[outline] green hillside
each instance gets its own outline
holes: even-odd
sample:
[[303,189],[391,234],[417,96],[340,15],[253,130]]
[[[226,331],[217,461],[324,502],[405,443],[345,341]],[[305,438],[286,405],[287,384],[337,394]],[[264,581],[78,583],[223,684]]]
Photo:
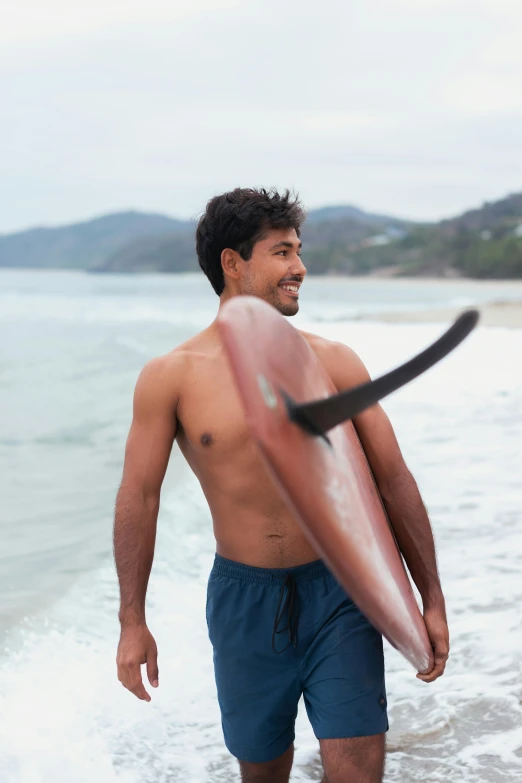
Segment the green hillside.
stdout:
[[[367,213],[353,206],[332,206],[310,211],[302,233],[304,248],[303,257],[309,271],[314,274],[375,274],[388,275],[461,276],[477,278],[522,278],[522,192],[437,223],[413,223],[382,215]],[[163,215],[124,212],[61,228],[36,229],[0,237],[0,267],[77,268],[95,272],[125,273],[198,271],[194,238],[195,226],[194,221],[179,221]]]
[[[137,272],[152,271],[173,272],[198,270],[194,241],[195,225],[191,225],[190,231],[167,237],[142,239],[129,244],[108,257],[104,263],[97,267],[94,271],[107,272]],[[389,219],[389,224],[367,220],[361,221],[340,216],[325,220],[315,220],[313,211],[303,227],[302,236],[307,266],[312,273],[323,274],[327,271],[323,260],[328,259],[329,266],[333,266],[337,246],[341,247],[340,262],[345,259],[344,248],[358,245],[378,232],[392,230],[395,225],[394,219]]]
[[186,230],[178,232],[175,236],[149,237],[142,237],[116,251],[98,265],[92,265],[89,270],[94,272],[117,273],[176,272],[199,271],[195,250],[195,226],[190,223]]
[[[302,236],[306,261],[309,271],[316,274],[323,274],[333,267],[337,260],[341,263],[346,259],[346,249],[359,246],[364,241],[381,232],[388,232],[390,236],[401,235],[409,224],[394,218],[366,213],[354,207],[341,206],[324,208],[310,211],[303,227]],[[194,240],[195,224],[190,224],[190,231],[158,239],[147,239],[129,244],[108,257],[95,271],[110,272],[141,272],[154,270],[168,272],[195,270],[199,269],[195,255],[195,244]]]
[[95,219],[63,227],[51,228],[38,228],[6,235],[0,236],[0,267],[65,268],[85,268],[104,263],[112,254],[138,238],[171,235],[183,230],[187,231],[188,224],[166,216],[129,211],[100,217]]
[[[328,207],[310,212],[302,233],[304,247],[303,256],[309,272],[313,274],[359,274],[418,275],[442,277],[455,276],[478,278],[522,278],[522,192],[470,211],[451,219],[429,224],[409,223],[385,216],[369,214],[350,206]],[[107,258],[99,271],[184,271],[198,268],[193,249],[193,225],[190,233],[132,243]]]
[[469,211],[458,217],[434,224],[412,225],[404,236],[384,244],[374,243],[371,239],[349,249],[336,268],[349,272],[368,273],[388,269],[397,275],[462,276],[476,278],[522,278],[522,192],[493,203],[486,203],[482,208]]

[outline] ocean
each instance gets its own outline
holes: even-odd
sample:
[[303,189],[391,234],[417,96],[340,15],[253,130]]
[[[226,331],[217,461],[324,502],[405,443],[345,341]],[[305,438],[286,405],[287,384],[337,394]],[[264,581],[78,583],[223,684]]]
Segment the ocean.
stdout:
[[[175,447],[164,484],[155,559],[148,596],[148,623],[159,647],[160,685],[147,705],[124,690],[116,678],[118,588],[112,558],[112,518],[137,375],[147,359],[170,350],[213,320],[218,300],[204,277],[198,275],[96,276],[78,272],[0,271],[0,633],[0,782],[9,783],[212,783],[238,780],[237,765],[223,746],[204,611],[206,582],[214,550],[210,516],[198,484]],[[386,644],[387,681],[390,710],[386,783],[507,783],[522,779],[522,370],[522,330],[479,327],[451,357],[385,402],[406,459],[417,480],[431,516],[448,607],[452,647],[446,674],[434,684],[420,683],[410,665]],[[382,312],[457,307],[522,296],[522,283],[331,278],[307,279],[301,293],[301,311],[292,323],[354,347],[375,375],[410,357],[442,332],[444,324],[384,324],[364,318]],[[316,740],[300,708],[293,781],[320,781]]]

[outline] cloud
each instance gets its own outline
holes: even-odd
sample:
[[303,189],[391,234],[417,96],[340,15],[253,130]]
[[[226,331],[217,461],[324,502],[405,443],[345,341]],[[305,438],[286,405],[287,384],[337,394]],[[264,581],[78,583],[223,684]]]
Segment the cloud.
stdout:
[[19,0],[6,6],[3,16],[4,23],[0,29],[0,41],[5,45],[19,45],[47,39],[52,41],[58,37],[72,35],[84,35],[113,25],[145,22],[163,23],[191,16],[202,11],[214,11],[234,8],[241,0],[149,0],[145,3],[140,0],[90,0],[86,3],[75,0]]
[[508,0],[442,1],[325,0],[321,3],[267,0],[222,1],[125,3],[64,4],[49,0],[44,21],[35,0],[18,0],[29,21],[26,31],[19,21],[11,27],[11,44],[0,48],[0,87],[3,97],[3,119],[0,129],[0,165],[12,199],[0,217],[4,229],[36,222],[60,222],[127,206],[160,210],[186,217],[198,212],[212,193],[237,184],[270,184],[295,186],[311,206],[338,201],[354,202],[371,209],[421,217],[437,217],[521,187],[522,181],[522,51],[516,44],[522,30],[522,7]]

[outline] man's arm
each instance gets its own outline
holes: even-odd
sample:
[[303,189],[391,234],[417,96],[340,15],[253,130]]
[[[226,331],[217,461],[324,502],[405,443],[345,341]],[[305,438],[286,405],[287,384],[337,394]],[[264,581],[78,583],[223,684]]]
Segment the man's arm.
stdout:
[[146,591],[153,560],[161,488],[176,432],[177,383],[173,357],[155,358],[145,366],[138,379],[134,395],[133,418],[127,441],[122,482],[117,495],[114,528],[114,553],[120,589],[120,612],[121,633],[117,658],[119,680],[140,699],[151,700],[143,685],[140,665],[146,663],[148,678],[153,688],[158,686],[157,650],[156,644],[146,625],[145,610]]
[[[415,480],[406,465],[390,421],[380,405],[375,405],[355,417],[354,423],[382,498],[400,549],[423,601],[425,623],[434,649],[435,666],[430,674],[416,676],[429,683],[443,674],[449,651],[449,640],[444,599],[437,568],[434,540],[429,519]],[[365,383],[370,380],[367,369],[357,355],[345,345],[338,343],[330,343],[319,353],[336,387],[340,391]]]

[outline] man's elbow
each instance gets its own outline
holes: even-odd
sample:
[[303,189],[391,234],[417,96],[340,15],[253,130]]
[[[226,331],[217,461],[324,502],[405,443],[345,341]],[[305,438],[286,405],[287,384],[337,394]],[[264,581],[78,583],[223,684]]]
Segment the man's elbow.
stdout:
[[153,514],[159,510],[160,500],[160,487],[147,484],[141,481],[133,481],[124,479],[119,488],[116,501],[116,509],[121,508],[140,507]]
[[401,465],[395,466],[384,472],[380,476],[376,476],[376,483],[382,498],[386,502],[391,502],[398,495],[402,495],[405,489],[416,485],[415,478],[404,463]]

